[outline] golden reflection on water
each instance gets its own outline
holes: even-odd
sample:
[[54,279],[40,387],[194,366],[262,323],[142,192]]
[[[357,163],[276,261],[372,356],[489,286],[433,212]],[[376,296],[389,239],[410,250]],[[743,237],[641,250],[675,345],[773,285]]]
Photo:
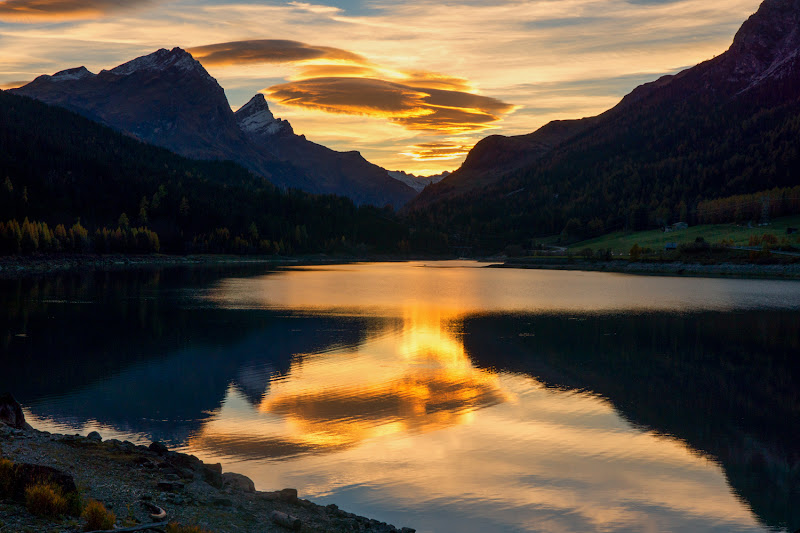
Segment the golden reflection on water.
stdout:
[[[555,297],[550,287],[512,286],[499,294],[476,282],[475,272],[467,268],[433,272],[405,264],[360,271],[358,276],[341,275],[360,266],[318,269],[248,280],[227,280],[205,296],[217,305],[232,308],[278,308],[303,312],[378,316],[379,325],[360,344],[314,354],[296,354],[286,374],[272,377],[260,401],[253,404],[232,385],[223,404],[188,441],[187,450],[207,460],[219,460],[250,476],[263,491],[289,485],[322,502],[329,496],[340,505],[347,490],[359,492],[357,512],[385,513],[382,518],[392,520],[392,509],[411,509],[401,520],[424,531],[480,531],[657,531],[676,530],[762,531],[749,509],[732,494],[718,465],[673,439],[636,429],[620,418],[610,403],[589,393],[547,389],[531,377],[474,368],[460,336],[463,318],[477,309],[535,308],[531,295],[540,289],[544,303]],[[669,300],[671,281],[662,285],[663,299],[646,292],[640,299],[642,308]],[[563,288],[567,310],[579,309],[570,303],[571,294],[588,281]],[[632,282],[636,293],[641,280],[616,279],[617,289]],[[709,304],[724,307],[725,294]],[[696,298],[708,298],[701,290]]]
[[[495,373],[474,368],[467,356],[462,342],[453,332],[458,317],[436,309],[411,306],[405,309],[401,328],[396,329],[391,321],[386,329],[373,333],[359,346],[295,358],[285,376],[273,381],[256,410],[271,420],[281,420],[281,435],[261,441],[267,446],[255,446],[248,455],[273,457],[305,451],[322,452],[354,446],[368,439],[395,434],[412,434],[428,432],[468,422],[476,410],[510,400],[513,396],[503,390]],[[226,430],[225,421],[218,420],[192,441],[195,446],[207,447],[211,443],[242,441],[242,428],[238,423]]]

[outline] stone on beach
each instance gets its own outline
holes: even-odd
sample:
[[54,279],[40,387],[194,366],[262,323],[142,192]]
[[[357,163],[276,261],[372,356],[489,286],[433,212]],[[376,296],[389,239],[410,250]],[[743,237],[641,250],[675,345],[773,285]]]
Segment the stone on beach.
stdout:
[[237,490],[250,493],[255,492],[255,486],[253,481],[245,475],[230,472],[222,473],[223,482],[224,486]]
[[10,393],[5,393],[0,396],[0,423],[4,424],[16,429],[31,429],[31,427],[26,421],[21,406]]

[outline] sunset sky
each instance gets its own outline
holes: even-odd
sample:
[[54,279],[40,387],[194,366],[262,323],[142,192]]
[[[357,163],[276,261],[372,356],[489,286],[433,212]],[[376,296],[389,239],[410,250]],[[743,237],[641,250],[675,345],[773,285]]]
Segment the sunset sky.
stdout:
[[190,51],[222,85],[234,110],[260,91],[264,93],[275,115],[291,121],[296,133],[337,150],[359,150],[367,159],[389,169],[428,174],[457,168],[472,145],[489,134],[513,135],[531,132],[550,120],[591,116],[609,108],[635,86],[716,56],[726,50],[740,24],[759,7],[760,0],[555,0],[523,1],[337,0],[304,2],[197,0],[0,0],[0,89],[17,86],[38,76],[81,65],[97,72],[159,49],[179,46]]

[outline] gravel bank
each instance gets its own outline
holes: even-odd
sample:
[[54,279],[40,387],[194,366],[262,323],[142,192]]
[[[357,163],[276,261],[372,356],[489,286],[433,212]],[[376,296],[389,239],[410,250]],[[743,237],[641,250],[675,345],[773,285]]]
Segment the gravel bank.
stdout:
[[[70,475],[84,498],[98,500],[117,515],[117,526],[155,522],[148,504],[160,507],[167,512],[166,520],[188,525],[197,525],[212,532],[284,532],[292,530],[273,521],[273,511],[299,519],[301,527],[295,531],[338,532],[413,533],[409,528],[398,529],[390,525],[342,511],[334,505],[321,506],[300,498],[292,488],[270,493],[255,491],[251,480],[239,474],[223,473],[219,465],[209,465],[192,456],[169,451],[158,442],[148,447],[112,440],[103,442],[97,433],[87,437],[53,434],[32,429],[15,429],[0,423],[0,457],[9,459],[18,465],[23,463],[48,466]],[[11,498],[0,500],[0,532],[82,532],[83,519],[68,517],[53,520],[35,517],[28,512],[24,504]]]

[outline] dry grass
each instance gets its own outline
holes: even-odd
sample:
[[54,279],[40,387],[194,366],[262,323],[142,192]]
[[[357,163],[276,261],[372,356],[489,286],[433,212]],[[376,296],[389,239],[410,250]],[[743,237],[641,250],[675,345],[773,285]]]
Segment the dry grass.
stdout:
[[54,518],[58,517],[67,512],[68,507],[68,503],[66,499],[63,495],[60,487],[52,483],[44,483],[40,482],[32,485],[25,489],[25,500],[27,509],[34,515]]
[[0,498],[10,497],[14,482],[14,464],[11,460],[4,458],[0,458]]
[[108,530],[113,528],[116,521],[116,516],[113,512],[106,510],[103,504],[97,501],[90,500],[83,511],[82,515],[86,520],[86,524],[83,531]]

